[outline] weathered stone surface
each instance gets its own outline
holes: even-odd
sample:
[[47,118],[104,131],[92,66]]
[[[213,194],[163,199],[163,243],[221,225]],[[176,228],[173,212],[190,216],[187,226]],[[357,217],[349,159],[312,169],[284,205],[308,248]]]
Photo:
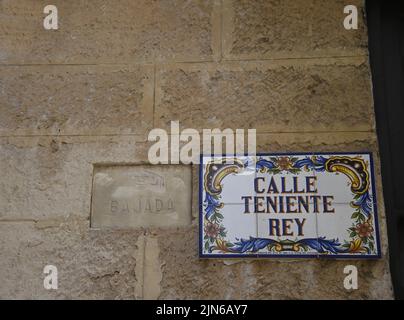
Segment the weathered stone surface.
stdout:
[[191,216],[191,166],[177,165],[135,165],[133,166],[96,166],[94,171],[92,197],[92,203],[91,226],[95,228],[112,227],[129,228],[182,226],[190,224]]
[[[224,0],[223,31],[223,53],[225,59],[251,59],[297,57],[337,56],[354,55],[367,55],[367,36],[364,15],[364,2],[360,0],[330,0],[326,1],[318,0],[284,0],[280,1],[272,0],[244,1]],[[346,15],[343,10],[346,5],[356,5],[358,9],[358,30],[346,30],[342,24]]]
[[[136,285],[139,280],[135,275],[137,251],[143,249],[137,247],[137,242],[140,232],[93,230],[89,230],[89,222],[72,217],[67,220],[61,220],[51,228],[37,227],[35,223],[21,222],[14,222],[0,223],[0,265],[2,284],[0,288],[0,299],[10,299],[133,299]],[[58,290],[45,290],[43,284],[44,276],[43,269],[48,264],[55,265],[58,269]]]
[[[59,9],[59,31],[45,31],[42,26],[43,8],[49,2],[26,0],[2,0],[0,6],[0,229],[0,298],[113,299],[192,299],[275,299],[389,299],[393,297],[388,262],[388,246],[377,141],[375,136],[363,0],[270,0],[244,1],[226,0],[86,1],[52,1]],[[192,184],[184,194],[192,196],[192,206],[187,213],[192,225],[167,228],[148,227],[125,230],[90,228],[91,196],[94,167],[146,165],[149,143],[144,140],[152,127],[169,128],[170,120],[179,120],[182,128],[257,128],[257,152],[344,151],[372,151],[374,155],[382,258],[374,261],[364,260],[203,260],[198,258],[198,166],[192,166]],[[346,31],[343,27],[343,7],[352,3],[360,8],[359,30]],[[343,267],[348,264],[357,265],[359,273],[359,290],[350,292],[343,288]],[[57,265],[59,273],[59,289],[51,292],[43,288],[43,267],[48,264]]]
[[204,1],[162,0],[157,1],[139,0],[135,1],[125,0],[112,2],[104,0],[80,1],[70,1],[56,0],[51,3],[58,8],[59,30],[45,30],[43,26],[44,7],[50,3],[43,1],[19,0],[21,1],[5,0],[0,3],[0,63],[12,64],[19,63],[126,63],[160,60],[190,61],[211,60],[216,55],[220,43],[218,39],[220,22],[219,2],[215,0]]
[[80,66],[44,66],[14,67],[0,67],[0,135],[64,134],[89,134],[144,133],[151,128],[153,116],[153,66],[116,66],[112,67]]
[[254,128],[261,132],[344,131],[365,131],[373,129],[373,116],[370,75],[366,59],[357,58],[353,59],[295,61],[257,62],[241,63],[176,65],[164,67],[158,70],[156,88],[156,123],[159,127],[168,128],[171,120],[179,120],[183,129],[189,127],[198,129],[207,128]]
[[72,214],[89,219],[90,215],[91,190],[92,184],[93,164],[146,162],[147,158],[147,146],[135,136],[113,137],[26,137],[0,138],[0,220],[29,219],[39,220],[67,216]]

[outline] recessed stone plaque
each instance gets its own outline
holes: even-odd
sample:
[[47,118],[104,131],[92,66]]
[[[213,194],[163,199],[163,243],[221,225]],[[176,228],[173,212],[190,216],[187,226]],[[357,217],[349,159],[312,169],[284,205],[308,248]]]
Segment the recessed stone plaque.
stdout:
[[108,227],[127,228],[150,227],[160,227],[181,226],[190,224],[191,220],[191,170],[190,166],[174,165],[121,165],[117,166],[96,166],[94,170],[92,197],[91,224],[92,228]]

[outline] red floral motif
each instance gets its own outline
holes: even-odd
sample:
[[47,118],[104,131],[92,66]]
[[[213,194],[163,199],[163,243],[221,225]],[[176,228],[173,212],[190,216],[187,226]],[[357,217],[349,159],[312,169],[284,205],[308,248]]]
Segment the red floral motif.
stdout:
[[360,238],[367,238],[371,236],[374,230],[370,223],[366,222],[364,222],[364,223],[356,225],[356,231]]
[[277,160],[277,166],[282,170],[287,170],[291,168],[292,167],[292,163],[289,157],[279,157]]
[[214,223],[208,222],[205,226],[204,228],[205,232],[206,235],[211,238],[216,238],[218,235],[220,231],[220,227],[219,225]]

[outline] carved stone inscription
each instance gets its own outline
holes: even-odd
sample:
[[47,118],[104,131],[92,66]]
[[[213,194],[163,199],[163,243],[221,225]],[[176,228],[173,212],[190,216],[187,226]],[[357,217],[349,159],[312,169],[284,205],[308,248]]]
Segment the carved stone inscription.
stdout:
[[145,227],[160,227],[188,225],[191,221],[191,170],[190,166],[172,165],[121,165],[119,166],[96,166],[94,170],[92,197],[91,225],[93,228],[108,227],[130,228]]

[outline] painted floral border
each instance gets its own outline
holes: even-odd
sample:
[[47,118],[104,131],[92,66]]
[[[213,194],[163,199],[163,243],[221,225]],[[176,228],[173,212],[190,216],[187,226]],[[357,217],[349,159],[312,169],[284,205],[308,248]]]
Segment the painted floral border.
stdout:
[[[256,171],[277,174],[288,172],[296,175],[303,170],[307,171],[343,173],[349,177],[353,196],[351,205],[354,210],[352,214],[352,226],[347,230],[349,241],[345,240],[342,244],[338,239],[328,239],[324,236],[316,238],[306,238],[299,240],[288,240],[277,241],[273,239],[263,238],[236,239],[234,243],[226,240],[226,230],[222,222],[224,217],[220,212],[224,205],[221,201],[222,181],[226,175],[238,172],[248,166],[248,159],[242,163],[237,158],[233,164],[227,164],[222,158],[222,163],[215,163],[214,159],[206,167],[203,192],[204,196],[203,235],[203,248],[205,252],[211,253],[216,252],[228,254],[238,254],[257,253],[267,246],[269,253],[289,252],[293,253],[306,252],[310,249],[322,254],[346,254],[373,255],[377,254],[376,240],[374,236],[375,226],[373,207],[373,198],[370,193],[369,164],[364,162],[361,157],[335,156],[326,157],[322,155],[312,156],[285,156],[258,157],[256,164]],[[216,174],[216,180],[213,181],[213,174]]]

